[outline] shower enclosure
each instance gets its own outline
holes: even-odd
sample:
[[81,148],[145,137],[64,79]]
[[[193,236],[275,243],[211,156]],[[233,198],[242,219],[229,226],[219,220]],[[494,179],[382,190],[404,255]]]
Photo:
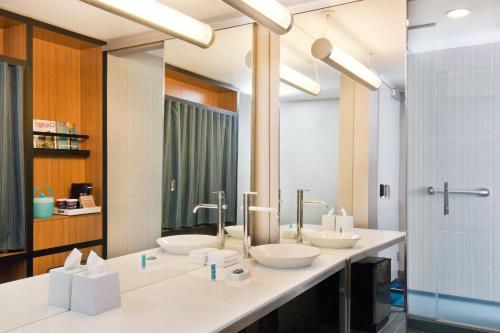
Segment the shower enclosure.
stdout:
[[[407,203],[409,315],[437,321],[500,331],[500,43],[478,27],[478,16],[473,20],[465,18],[459,21],[446,17],[446,9],[429,0],[409,1],[409,16],[407,76]],[[471,15],[486,15],[484,20],[488,19],[487,7],[476,11],[472,10]],[[442,15],[423,15],[430,12],[429,3]],[[483,1],[465,1],[475,9]],[[454,24],[462,25],[453,33]],[[467,34],[460,32],[467,28]]]

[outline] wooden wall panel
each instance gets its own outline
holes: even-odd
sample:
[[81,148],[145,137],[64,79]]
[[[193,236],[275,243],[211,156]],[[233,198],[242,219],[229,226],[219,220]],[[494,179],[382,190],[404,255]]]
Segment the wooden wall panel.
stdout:
[[91,151],[90,156],[85,159],[85,181],[93,184],[93,194],[97,204],[102,203],[102,182],[103,172],[102,155],[103,157],[102,142],[103,134],[102,127],[102,48],[98,47],[81,50],[81,132],[89,135],[89,139],[82,142],[82,147]]
[[20,279],[27,277],[27,264],[26,260],[22,259],[21,260],[2,262],[0,265],[0,284]]
[[237,102],[238,92],[192,76],[167,68],[165,69],[165,95],[171,96],[202,104],[210,106],[235,112],[237,111]]
[[33,247],[34,251],[67,245],[101,239],[102,237],[102,214],[91,214],[89,215],[84,215],[68,217],[64,216],[54,216],[50,219],[34,219],[33,242]]
[[26,25],[5,17],[0,17],[0,54],[10,57],[19,59],[26,60]]
[[[63,266],[66,258],[69,255],[70,251],[66,252],[63,252],[46,256],[36,257],[33,260],[33,275],[38,275],[47,273],[50,269],[58,267]],[[82,253],[82,262],[86,260],[91,250],[95,252],[100,256],[102,256],[102,246],[95,246],[79,249]]]

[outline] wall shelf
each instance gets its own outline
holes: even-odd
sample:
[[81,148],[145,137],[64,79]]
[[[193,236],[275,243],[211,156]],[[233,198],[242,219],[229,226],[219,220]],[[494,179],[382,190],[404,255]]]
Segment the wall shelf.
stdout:
[[75,150],[67,149],[61,149],[39,148],[33,148],[33,155],[36,156],[40,156],[69,157],[80,157],[85,158],[89,156],[90,156],[90,150],[81,150],[73,149]]
[[44,132],[35,131],[34,130],[33,135],[48,136],[56,137],[75,138],[84,140],[89,138],[90,137],[88,135],[76,134],[74,134],[58,133]]

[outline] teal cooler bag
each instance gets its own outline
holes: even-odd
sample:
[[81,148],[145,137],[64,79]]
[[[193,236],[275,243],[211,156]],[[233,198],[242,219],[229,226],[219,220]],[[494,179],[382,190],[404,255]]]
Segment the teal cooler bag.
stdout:
[[[53,213],[54,201],[53,193],[51,188],[47,186],[34,187],[33,211],[33,218],[38,219],[51,218]],[[39,196],[36,195],[40,192]],[[44,191],[47,193],[45,195]]]

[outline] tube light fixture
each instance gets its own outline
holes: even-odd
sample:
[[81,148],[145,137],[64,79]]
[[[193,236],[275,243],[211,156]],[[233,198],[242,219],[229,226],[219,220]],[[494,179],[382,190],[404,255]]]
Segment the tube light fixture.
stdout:
[[287,33],[292,28],[293,22],[293,17],[288,9],[275,0],[222,0],[227,4],[261,24],[275,33],[281,35]]
[[280,80],[285,83],[291,86],[304,92],[315,96],[319,95],[320,91],[320,84],[316,81],[313,80],[301,73],[295,70],[284,64],[280,64]]
[[343,50],[337,46],[334,46],[327,38],[320,38],[314,42],[311,48],[311,52],[313,56],[340,71],[340,72],[372,90],[376,90],[380,87],[381,83],[380,77],[363,64]]
[[215,34],[210,26],[202,22],[169,7],[155,0],[79,0],[109,12],[128,19],[196,45],[207,49],[214,42]]

